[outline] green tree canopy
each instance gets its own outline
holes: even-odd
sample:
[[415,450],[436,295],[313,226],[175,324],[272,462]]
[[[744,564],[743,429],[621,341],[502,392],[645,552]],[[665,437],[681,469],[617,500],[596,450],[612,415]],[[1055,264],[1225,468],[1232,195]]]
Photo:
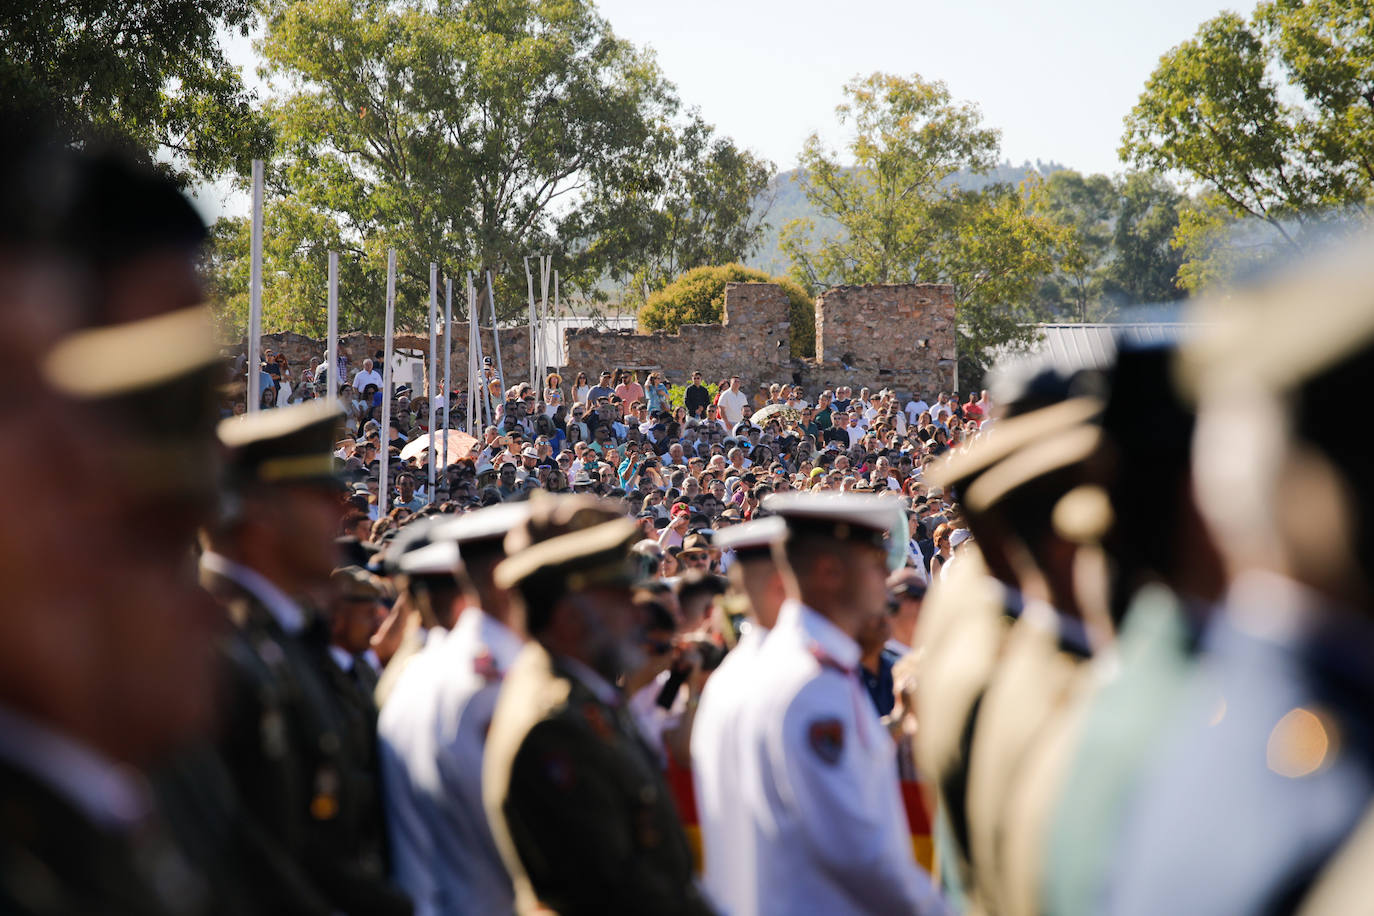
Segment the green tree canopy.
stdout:
[[[1188,285],[1226,278],[1234,268],[1281,251],[1296,253],[1329,229],[1332,214],[1364,222],[1374,182],[1374,20],[1367,5],[1324,0],[1271,0],[1260,5],[1250,20],[1228,11],[1202,24],[1195,36],[1164,55],[1127,119],[1120,155],[1132,165],[1161,172],[1179,171],[1202,186],[1209,200],[1186,219],[1175,242],[1192,258],[1214,258],[1215,264],[1193,264],[1182,276]],[[1227,225],[1236,220],[1250,220],[1268,227],[1267,235]]]
[[1032,189],[1032,209],[1067,230],[1055,256],[1054,270],[1040,281],[1036,302],[1047,318],[1083,321],[1107,319],[1117,307],[1174,301],[1184,294],[1177,280],[1183,255],[1172,243],[1179,220],[1179,208],[1186,198],[1165,179],[1155,173],[1133,172],[1119,178],[1100,174],[1086,176],[1067,170],[1055,172]]
[[[431,260],[449,277],[487,269],[495,273],[497,309],[504,318],[522,314],[527,293],[523,256],[553,254],[565,294],[600,295],[599,282],[727,254],[739,258],[758,235],[738,202],[765,185],[769,167],[717,137],[697,118],[682,115],[677,97],[650,55],[616,37],[588,0],[273,0],[261,49],[266,70],[283,92],[271,111],[284,152],[272,170],[268,222],[280,236],[269,243],[264,313],[301,330],[322,327],[326,249],[338,247],[349,262],[341,288],[341,311],[361,328],[376,329],[381,323],[386,248],[398,249],[398,325],[423,326]],[[242,311],[245,292],[227,273],[220,288],[228,311]],[[218,232],[226,252],[241,247],[247,224],[243,220]]]
[[1052,270],[1054,249],[1062,243],[1065,231],[1052,221],[1030,211],[1021,192],[998,183],[977,191],[962,190],[951,178],[961,169],[980,174],[995,165],[999,139],[997,131],[983,127],[976,106],[954,102],[944,83],[877,73],[845,85],[846,102],[836,108],[840,124],[854,130],[845,151],[854,164],[848,165],[813,134],[800,155],[800,179],[809,202],[841,227],[841,232],[818,238],[812,220],[794,220],[783,229],[782,247],[791,260],[793,275],[812,292],[839,283],[900,282],[940,282],[954,285],[961,354],[978,364],[991,347],[1031,339],[1029,298],[1037,279]]
[[0,5],[0,95],[10,104],[37,111],[62,134],[73,140],[119,143],[160,164],[185,184],[196,178],[211,179],[231,170],[247,173],[251,159],[267,156],[272,145],[270,128],[236,69],[226,61],[219,43],[220,29],[246,34],[254,18],[255,4],[248,0],[21,0]]
[[675,333],[685,324],[709,324],[722,322],[726,284],[732,282],[765,282],[778,284],[789,297],[790,337],[790,352],[795,357],[806,357],[815,355],[815,306],[813,298],[793,279],[771,276],[765,272],[736,263],[699,267],[685,272],[669,284],[651,295],[638,314],[639,325],[645,330],[664,330]]

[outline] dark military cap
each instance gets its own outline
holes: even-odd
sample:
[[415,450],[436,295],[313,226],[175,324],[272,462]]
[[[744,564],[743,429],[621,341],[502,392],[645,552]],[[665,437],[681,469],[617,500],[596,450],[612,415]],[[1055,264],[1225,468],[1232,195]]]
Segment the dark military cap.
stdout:
[[349,600],[368,601],[378,601],[384,596],[385,592],[382,582],[370,572],[357,566],[349,566],[335,569],[331,575],[331,586],[339,597]]
[[42,372],[49,385],[77,401],[94,405],[114,427],[118,445],[110,456],[122,486],[145,492],[207,496],[214,492],[220,449],[214,430],[219,417],[215,391],[220,365],[208,309],[195,307],[124,323],[75,331],[57,343],[44,360]]
[[260,411],[222,421],[218,428],[219,438],[229,450],[229,480],[231,485],[244,486],[255,484],[280,485],[302,485],[306,484],[343,486],[334,472],[333,446],[344,413],[336,402],[320,399],[309,403]]
[[615,503],[587,495],[548,495],[539,490],[530,501],[528,520],[510,531],[504,540],[508,558],[495,568],[495,582],[503,588],[554,587],[575,591],[596,586],[629,586],[637,580],[637,569],[630,556],[630,548],[640,537],[640,526],[623,514]]
[[1065,430],[1085,422],[1100,414],[1104,405],[1101,400],[1089,397],[1077,397],[1009,419],[998,421],[966,448],[951,454],[942,460],[931,464],[924,473],[924,479],[930,486],[943,488],[965,484],[1022,449],[1059,435]]

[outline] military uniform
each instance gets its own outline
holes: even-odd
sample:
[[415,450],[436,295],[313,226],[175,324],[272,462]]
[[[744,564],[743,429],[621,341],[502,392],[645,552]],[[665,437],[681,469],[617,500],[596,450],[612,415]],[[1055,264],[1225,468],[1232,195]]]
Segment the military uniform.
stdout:
[[[1023,599],[1018,589],[992,576],[974,543],[961,548],[959,561],[932,587],[917,626],[914,646],[921,654],[918,670],[916,766],[935,791],[937,802],[934,832],[943,885],[950,896],[960,900],[974,892],[974,859],[969,807],[971,750],[983,711],[985,694],[997,671],[1009,633],[1023,611]],[[1102,403],[1090,398],[1074,398],[1005,420],[967,449],[932,466],[926,475],[932,486],[964,488],[1016,453],[1059,435],[1099,413]]]
[[320,670],[325,661],[324,634],[315,629],[308,633],[305,615],[296,607],[297,617],[274,615],[268,603],[287,611],[295,604],[261,580],[249,579],[256,591],[233,577],[243,571],[210,552],[202,560],[210,590],[225,600],[236,627],[225,648],[230,700],[221,747],[241,796],[257,824],[299,864],[325,898],[344,911],[409,912],[409,902],[386,883],[383,863],[373,847],[381,832],[368,813],[377,800],[353,725]]
[[[710,913],[693,881],[690,849],[653,752],[645,744],[619,690],[574,653],[588,657],[604,651],[627,653],[635,631],[626,629],[637,566],[628,553],[640,530],[612,504],[584,495],[545,497],[537,493],[526,522],[511,531],[503,542],[507,556],[493,571],[497,587],[520,591],[531,641],[522,649],[504,679],[493,714],[483,756],[482,796],[494,839],[513,881],[517,911],[526,913],[547,909],[562,913]],[[564,642],[570,653],[556,656],[538,640],[559,638],[549,629],[559,614],[600,614],[608,633],[620,633],[613,645]],[[565,602],[595,588],[612,604],[603,613],[592,606],[570,607]]]
[[[704,887],[712,901],[720,906],[753,868],[752,844],[745,841],[751,829],[743,793],[740,730],[744,706],[757,688],[755,679],[758,655],[769,632],[757,618],[751,618],[745,631],[705,684],[693,724],[690,750],[695,801],[702,835]],[[785,537],[785,524],[775,516],[727,528],[717,536],[717,546],[732,551],[737,563],[772,562],[770,546]]]
[[487,739],[483,771],[483,792],[495,839],[513,879],[518,912],[531,913],[546,908],[559,913],[710,913],[691,881],[691,854],[658,766],[614,688],[558,663],[536,642],[524,647],[505,679]]
[[38,725],[0,709],[0,855],[0,913],[62,916],[209,913],[208,890],[156,819],[146,792],[123,768]]
[[[742,790],[748,830],[731,844],[747,844],[748,860],[730,873],[731,885],[721,890],[721,905],[734,914],[813,912],[876,913],[896,912],[941,913],[945,909],[928,876],[915,861],[898,782],[895,745],[858,678],[860,647],[851,635],[800,599],[787,599],[754,664],[754,683],[768,686],[749,696],[739,730]],[[890,517],[876,497],[781,494],[768,497],[763,508],[784,518],[790,539],[804,536],[835,548],[850,542],[882,551]]]
[[[209,549],[200,560],[206,587],[225,605],[234,627],[226,642],[227,706],[221,749],[240,794],[256,824],[296,862],[333,907],[343,912],[410,913],[410,903],[386,879],[371,732],[371,713],[358,682],[346,677],[329,656],[327,623],[254,570]],[[230,450],[230,486],[335,486],[331,448],[339,415],[337,406],[318,402],[223,421],[219,435]]]

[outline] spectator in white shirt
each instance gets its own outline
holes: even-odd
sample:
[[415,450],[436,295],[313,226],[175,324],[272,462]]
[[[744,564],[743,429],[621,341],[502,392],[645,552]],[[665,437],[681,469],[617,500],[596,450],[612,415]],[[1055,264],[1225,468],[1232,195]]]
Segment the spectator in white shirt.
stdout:
[[374,362],[370,359],[364,359],[363,368],[355,374],[352,384],[355,390],[362,391],[367,384],[374,384],[379,391],[384,383],[381,374],[374,369]]
[[727,424],[732,428],[738,424],[744,417],[744,409],[749,403],[748,397],[740,388],[740,380],[738,376],[732,376],[727,390],[720,393],[718,404]]

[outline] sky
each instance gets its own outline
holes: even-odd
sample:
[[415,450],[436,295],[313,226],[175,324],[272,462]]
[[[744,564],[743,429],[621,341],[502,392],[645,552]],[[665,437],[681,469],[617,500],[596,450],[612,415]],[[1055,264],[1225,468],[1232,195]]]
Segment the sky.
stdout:
[[[965,0],[961,3],[898,0],[599,0],[598,6],[617,34],[655,52],[666,77],[678,86],[680,98],[737,143],[772,161],[780,169],[794,168],[804,140],[816,130],[833,146],[843,141],[833,115],[846,81],[878,70],[945,81],[955,99],[976,103],[987,125],[1002,131],[1001,156],[1012,162],[1054,161],[1086,173],[1121,171],[1117,151],[1124,119],[1163,53],[1193,35],[1200,24],[1228,7],[1206,0],[1043,0],[1037,4],[1006,0]],[[247,211],[244,197],[221,187],[206,189],[199,200],[209,216]],[[246,39],[229,42],[228,53],[253,83],[253,55]]]

